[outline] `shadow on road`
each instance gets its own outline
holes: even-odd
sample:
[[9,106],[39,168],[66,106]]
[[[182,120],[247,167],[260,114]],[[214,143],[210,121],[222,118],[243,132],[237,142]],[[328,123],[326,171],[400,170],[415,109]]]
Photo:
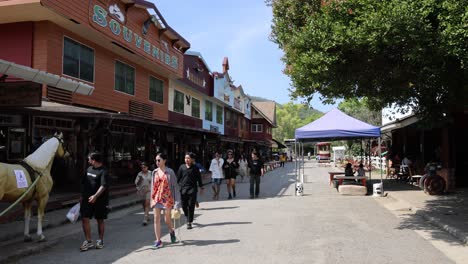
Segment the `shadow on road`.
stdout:
[[222,207],[206,208],[201,208],[197,210],[204,210],[208,211],[212,210],[216,210],[231,209],[239,208],[239,206],[225,206],[227,207]]
[[231,225],[249,224],[252,224],[252,222],[219,222],[217,223],[205,224],[193,223],[194,226],[201,228],[212,226],[216,226]]
[[197,246],[205,246],[219,244],[240,243],[239,242],[241,241],[238,239],[229,239],[225,240],[184,240],[182,241],[182,245],[187,246],[192,246],[190,245]]

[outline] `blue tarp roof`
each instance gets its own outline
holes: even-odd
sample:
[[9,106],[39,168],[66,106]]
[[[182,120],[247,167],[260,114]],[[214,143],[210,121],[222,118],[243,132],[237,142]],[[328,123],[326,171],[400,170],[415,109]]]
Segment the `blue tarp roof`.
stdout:
[[319,141],[317,140],[346,139],[371,138],[380,137],[381,133],[380,128],[371,125],[349,116],[335,108],[320,118],[302,127],[295,130],[295,139],[301,141]]

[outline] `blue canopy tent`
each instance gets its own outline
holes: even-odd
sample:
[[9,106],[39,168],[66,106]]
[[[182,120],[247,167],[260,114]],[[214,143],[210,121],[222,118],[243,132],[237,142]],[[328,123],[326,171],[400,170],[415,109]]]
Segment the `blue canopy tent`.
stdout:
[[378,138],[381,134],[380,128],[371,125],[349,116],[335,108],[330,111],[320,118],[302,127],[295,130],[295,137],[297,141],[305,142],[308,141],[341,140],[367,138]]
[[[354,139],[373,138],[379,138],[379,150],[380,148],[380,140],[381,132],[380,127],[376,127],[349,116],[335,108],[330,111],[320,118],[306,125],[295,130],[295,136],[296,142],[302,143],[305,142],[321,141],[344,140]],[[382,172],[381,174],[381,185],[382,183]]]

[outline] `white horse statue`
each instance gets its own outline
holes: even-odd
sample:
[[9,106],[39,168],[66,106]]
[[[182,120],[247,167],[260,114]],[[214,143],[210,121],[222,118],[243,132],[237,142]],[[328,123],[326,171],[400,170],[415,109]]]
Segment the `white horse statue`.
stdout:
[[24,239],[25,242],[32,241],[29,231],[29,224],[31,217],[31,209],[33,200],[37,201],[38,207],[37,214],[38,218],[37,229],[37,234],[40,242],[47,240],[42,231],[42,223],[44,216],[44,212],[49,198],[49,194],[53,185],[53,181],[50,172],[54,158],[54,156],[63,157],[67,154],[63,146],[63,137],[62,133],[56,135],[45,142],[34,152],[25,158],[21,164],[12,164],[0,163],[0,201],[14,202],[23,195],[32,184],[36,178],[40,177],[34,187],[23,197],[21,201],[25,210],[24,215],[25,220]]

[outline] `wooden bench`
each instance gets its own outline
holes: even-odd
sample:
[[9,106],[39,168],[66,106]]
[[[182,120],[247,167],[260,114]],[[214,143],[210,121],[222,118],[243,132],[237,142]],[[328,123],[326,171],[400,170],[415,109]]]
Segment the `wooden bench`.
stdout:
[[361,180],[361,182],[363,186],[367,186],[366,183],[367,177],[365,176],[335,176],[334,179],[339,180],[338,185],[340,185],[342,184],[344,180]]
[[332,186],[333,180],[336,178],[333,178],[337,175],[342,175],[346,174],[342,171],[340,172],[328,172],[329,174],[329,185]]

